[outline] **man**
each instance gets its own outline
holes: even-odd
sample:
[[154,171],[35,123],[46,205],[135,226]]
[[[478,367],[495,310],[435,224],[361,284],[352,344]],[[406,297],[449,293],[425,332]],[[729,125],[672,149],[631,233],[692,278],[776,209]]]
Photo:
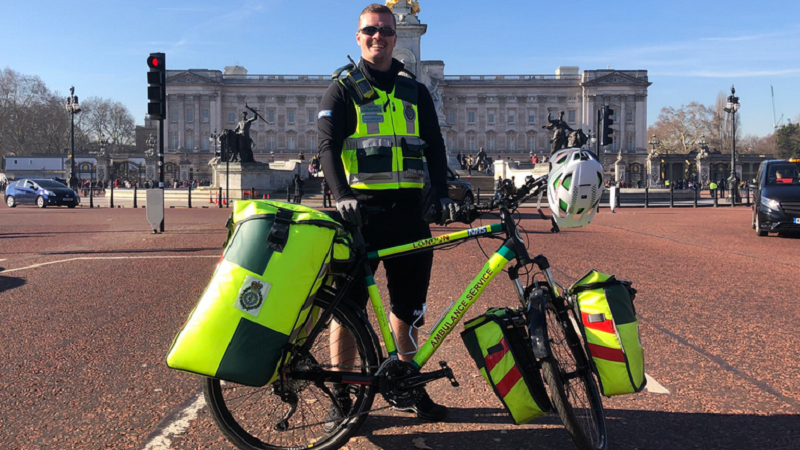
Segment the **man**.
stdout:
[[321,183],[321,191],[323,198],[322,207],[324,208],[328,207],[332,207],[332,203],[331,192],[328,184],[324,177]]
[[[361,62],[350,71],[359,70],[369,84],[355,83],[350,76],[339,76],[329,87],[321,102],[318,122],[320,159],[339,211],[345,221],[360,226],[369,251],[432,237],[429,226],[423,219],[423,190],[425,178],[422,156],[427,162],[431,186],[430,196],[433,208],[452,213],[456,206],[447,196],[445,147],[433,101],[428,90],[403,69],[403,64],[391,57],[397,40],[395,15],[385,5],[371,4],[360,13],[356,38],[361,50]],[[412,324],[422,325],[421,316],[426,299],[433,256],[430,251],[384,261],[391,302],[390,322],[397,338],[402,361],[410,361],[416,349],[408,334]],[[426,420],[439,421],[446,417],[447,409],[434,403],[425,392],[420,401],[407,410]],[[364,285],[353,289],[354,300],[363,308],[368,300]],[[358,209],[362,206],[383,207],[384,213],[371,215],[367,222]],[[338,334],[341,330],[334,324],[331,331],[332,341],[346,349],[350,344]],[[373,151],[377,136],[392,148],[382,147],[380,153]],[[342,398],[342,409],[349,409],[349,398]],[[347,390],[334,386],[336,396]],[[334,407],[329,415],[335,419],[338,412]],[[410,334],[417,342],[417,328]]]
[[304,192],[303,191],[304,182],[301,178],[299,174],[295,174],[293,179],[294,189],[294,203],[301,204],[301,200]]

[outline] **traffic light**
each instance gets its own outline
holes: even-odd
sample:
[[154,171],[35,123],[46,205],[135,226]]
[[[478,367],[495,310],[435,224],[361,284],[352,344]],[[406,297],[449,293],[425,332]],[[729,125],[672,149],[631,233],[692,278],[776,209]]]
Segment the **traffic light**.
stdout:
[[611,117],[614,113],[614,110],[610,109],[610,107],[605,104],[602,108],[600,119],[600,126],[601,132],[600,141],[600,145],[604,146],[609,145],[613,143],[613,138],[610,136],[613,134],[613,130],[611,126],[614,122]]
[[148,87],[148,117],[152,120],[162,120],[166,118],[166,96],[165,53],[151,53],[147,60],[149,71],[147,75]]

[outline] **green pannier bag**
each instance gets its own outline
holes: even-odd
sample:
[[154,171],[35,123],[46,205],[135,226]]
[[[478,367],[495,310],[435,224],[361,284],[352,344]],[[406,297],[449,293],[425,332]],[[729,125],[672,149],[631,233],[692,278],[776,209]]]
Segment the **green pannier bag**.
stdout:
[[636,291],[628,281],[618,280],[614,277],[592,270],[570,287],[569,292],[576,297],[581,316],[581,327],[589,353],[593,362],[593,369],[598,377],[603,395],[612,396],[640,392],[646,385],[642,347],[639,334],[638,321],[633,303]]
[[341,225],[324,213],[301,205],[267,200],[236,201],[229,225],[229,237],[222,257],[203,295],[174,341],[166,359],[170,368],[251,386],[262,386],[276,380],[280,363],[286,360],[291,345],[302,332],[316,293],[327,273],[333,252],[334,237],[343,232]]
[[528,336],[525,319],[521,311],[505,308],[491,308],[483,315],[466,322],[461,337],[470,355],[477,365],[480,372],[511,416],[516,424],[524,424],[536,418],[546,415],[551,407]]

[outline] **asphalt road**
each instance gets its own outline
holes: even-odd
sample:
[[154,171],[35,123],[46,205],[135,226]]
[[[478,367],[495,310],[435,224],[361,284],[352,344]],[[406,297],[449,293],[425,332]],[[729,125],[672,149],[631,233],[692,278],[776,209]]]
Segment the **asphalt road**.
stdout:
[[[165,234],[152,234],[143,209],[0,208],[0,449],[231,449],[202,405],[199,378],[167,369],[163,360],[170,344],[202,292],[220,256],[228,209],[167,209]],[[522,211],[531,253],[548,255],[557,278],[567,285],[593,268],[631,280],[639,291],[636,301],[652,391],[605,400],[612,449],[796,449],[800,440],[800,361],[797,357],[797,325],[800,314],[796,293],[800,268],[800,240],[797,236],[758,238],[750,227],[750,209],[739,207],[712,209],[621,209],[611,215],[605,208],[590,227],[550,235],[548,222],[536,220],[532,209]],[[470,360],[458,336],[453,333],[433,358],[449,362],[462,386],[454,389],[444,380],[430,386],[432,398],[452,408],[448,421],[433,425],[388,409],[371,415],[348,449],[415,449],[415,441],[434,449],[574,449],[557,417],[546,417],[524,426],[512,425]],[[429,318],[437,317],[478,271],[486,258],[475,240],[451,250],[436,253],[429,299]],[[467,317],[473,317],[491,306],[515,305],[511,284],[499,275]],[[487,254],[495,250],[497,241],[481,241]],[[454,230],[435,226],[434,235]]]

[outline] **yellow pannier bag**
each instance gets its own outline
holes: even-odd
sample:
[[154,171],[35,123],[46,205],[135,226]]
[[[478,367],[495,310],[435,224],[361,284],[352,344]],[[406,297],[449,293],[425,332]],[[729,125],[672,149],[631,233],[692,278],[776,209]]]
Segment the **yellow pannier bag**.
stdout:
[[229,238],[222,257],[207,288],[173,343],[167,357],[167,364],[170,368],[251,386],[262,386],[276,380],[280,363],[286,360],[291,345],[302,332],[316,293],[327,273],[333,252],[334,237],[343,232],[341,225],[324,213],[301,205],[267,200],[236,201],[229,225]]
[[507,308],[490,308],[485,314],[465,323],[461,337],[470,355],[475,362],[481,374],[503,404],[516,424],[525,424],[536,418],[546,415],[552,408],[543,383],[526,328],[526,320],[520,311]]
[[640,392],[646,385],[642,345],[640,340],[637,315],[633,304],[636,291],[628,281],[618,280],[614,277],[592,270],[570,287],[569,292],[576,297],[581,316],[581,327],[589,353],[591,354],[594,371],[598,377],[603,395],[612,396]]

